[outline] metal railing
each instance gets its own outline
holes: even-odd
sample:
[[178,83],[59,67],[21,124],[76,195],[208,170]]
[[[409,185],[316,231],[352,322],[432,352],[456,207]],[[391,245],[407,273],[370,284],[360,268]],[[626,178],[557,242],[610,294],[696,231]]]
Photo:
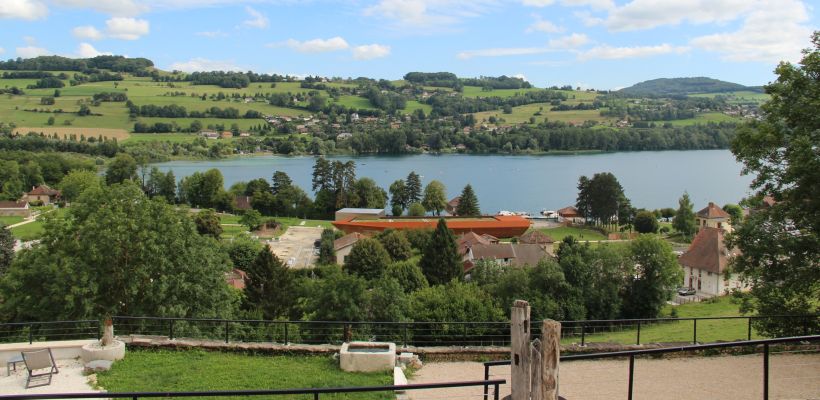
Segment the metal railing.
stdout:
[[491,386],[495,388],[493,395],[493,400],[499,400],[499,387],[507,382],[503,378],[494,380],[452,382],[420,384],[373,386],[357,387],[319,388],[288,389],[254,390],[202,391],[170,392],[121,392],[61,393],[13,395],[0,396],[0,399],[9,400],[65,399],[96,398],[106,399],[117,398],[127,398],[135,400],[145,398],[207,397],[254,396],[312,395],[314,400],[318,400],[321,394],[409,391],[414,390]]
[[0,342],[27,342],[31,345],[34,341],[55,340],[67,340],[95,338],[99,339],[101,330],[100,325],[100,321],[94,320],[74,320],[70,321],[26,322],[4,323],[0,324]]
[[[714,349],[720,349],[740,347],[762,346],[763,362],[763,373],[762,377],[763,393],[763,400],[769,400],[769,364],[770,346],[785,343],[808,342],[820,341],[820,335],[794,337],[717,343],[648,349],[595,353],[565,355],[560,357],[560,362],[565,362],[581,360],[592,360],[629,357],[628,370],[628,380],[627,399],[632,400],[634,385],[634,365],[636,356],[655,355],[660,354],[686,352],[693,352]],[[490,380],[490,367],[511,365],[511,360],[502,360],[500,361],[492,361],[483,363],[484,367],[484,380]],[[484,399],[488,400],[488,386],[484,386]]]

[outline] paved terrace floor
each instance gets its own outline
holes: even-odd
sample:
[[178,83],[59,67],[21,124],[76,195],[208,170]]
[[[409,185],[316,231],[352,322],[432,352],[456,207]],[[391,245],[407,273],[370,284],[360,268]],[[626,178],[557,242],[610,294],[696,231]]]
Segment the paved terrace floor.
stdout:
[[[663,359],[635,359],[634,399],[703,399],[742,400],[762,398],[762,355],[746,355]],[[560,363],[559,394],[568,400],[589,399],[627,399],[628,360],[591,360]],[[805,354],[781,354],[770,356],[770,399],[820,399],[820,353]],[[477,380],[483,379],[483,364],[474,362],[428,363],[414,374],[409,383],[423,383]],[[408,391],[410,399],[418,400],[437,399],[482,399],[482,387]],[[510,366],[500,366],[490,368],[491,379],[505,379],[509,382]],[[510,394],[510,384],[500,387],[500,399]]]
[[11,376],[6,376],[5,364],[0,375],[0,395],[27,394],[68,393],[76,393],[99,392],[99,390],[95,390],[89,382],[95,380],[95,375],[91,375],[87,376],[83,375],[83,364],[78,360],[69,359],[71,360],[56,360],[57,365],[59,370],[59,374],[53,375],[52,380],[50,385],[37,387],[26,389],[25,386],[27,374],[25,367],[22,363],[18,363],[16,371],[11,371]]

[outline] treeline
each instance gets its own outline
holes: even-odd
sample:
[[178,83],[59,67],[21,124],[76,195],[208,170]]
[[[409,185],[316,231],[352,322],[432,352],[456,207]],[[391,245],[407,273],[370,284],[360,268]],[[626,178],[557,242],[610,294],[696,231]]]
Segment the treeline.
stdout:
[[224,88],[245,88],[251,83],[264,82],[269,83],[294,81],[296,78],[274,74],[259,74],[251,71],[245,72],[222,71],[196,72],[184,75],[177,74],[173,75],[162,75],[155,71],[151,75],[153,80],[159,82],[169,82],[188,81],[195,85],[217,85]]
[[95,161],[85,156],[66,153],[43,153],[31,151],[24,151],[3,149],[0,153],[0,198],[4,200],[19,200],[23,193],[29,191],[33,187],[44,183],[53,186],[57,185],[69,172],[75,170],[96,171]]
[[129,72],[131,73],[144,70],[154,66],[153,61],[143,58],[128,58],[121,56],[102,55],[96,57],[81,59],[76,59],[59,56],[41,56],[27,59],[19,58],[6,61],[0,61],[0,70],[58,71],[84,71],[90,69],[106,69],[118,72]]
[[407,99],[401,94],[389,91],[382,92],[379,88],[371,86],[365,93],[364,97],[366,97],[374,107],[378,108],[392,114],[399,110],[403,110],[406,105]]
[[73,86],[88,82],[116,81],[121,81],[125,78],[121,74],[117,73],[110,73],[106,71],[101,71],[97,72],[93,72],[86,74],[79,74],[75,73],[73,79],[69,82]]
[[521,78],[513,77],[509,77],[504,75],[497,77],[482,76],[478,78],[458,78],[455,74],[448,72],[424,73],[426,72],[408,72],[402,79],[417,85],[439,87],[446,87],[460,90],[465,86],[477,86],[488,89],[513,89],[532,88],[531,84]]
[[132,118],[139,117],[189,118],[210,118],[237,119],[241,118],[252,119],[262,118],[262,114],[254,110],[248,110],[243,114],[237,109],[230,107],[223,108],[213,107],[209,108],[205,111],[187,111],[186,107],[173,104],[161,106],[150,104],[138,106],[129,100],[126,105],[129,109],[129,114]]
[[496,96],[472,98],[459,96],[451,96],[445,93],[439,93],[429,97],[425,102],[434,108],[430,115],[434,117],[445,116],[454,116],[469,113],[496,110],[500,108],[509,108],[534,103],[553,102],[557,104],[567,99],[566,95],[563,92],[547,89],[527,92],[513,96],[504,98]]
[[7,71],[2,74],[2,79],[38,79],[55,76],[52,73],[43,71],[15,71],[9,72]]
[[127,94],[122,92],[102,92],[98,93],[95,93],[92,98],[94,102],[123,102],[128,100]]
[[10,136],[4,135],[0,136],[0,150],[11,151],[50,152],[48,153],[61,152],[76,153],[97,156],[113,157],[119,150],[119,146],[115,138],[110,140],[102,136],[91,136],[78,138],[72,137],[67,140],[60,138],[55,134],[51,136],[47,136],[42,133],[31,132],[23,135]]

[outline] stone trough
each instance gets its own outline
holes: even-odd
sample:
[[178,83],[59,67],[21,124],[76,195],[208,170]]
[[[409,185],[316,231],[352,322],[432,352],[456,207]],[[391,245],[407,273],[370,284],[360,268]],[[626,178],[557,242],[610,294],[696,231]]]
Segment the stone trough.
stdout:
[[392,371],[396,365],[396,347],[394,343],[378,342],[351,342],[343,344],[340,350],[340,367],[345,371],[354,372]]

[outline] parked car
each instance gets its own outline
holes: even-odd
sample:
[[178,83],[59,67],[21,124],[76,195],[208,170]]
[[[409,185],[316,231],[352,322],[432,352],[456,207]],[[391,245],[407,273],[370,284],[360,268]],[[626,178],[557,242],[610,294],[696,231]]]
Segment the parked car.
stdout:
[[678,287],[677,293],[682,296],[687,296],[694,295],[696,294],[696,290],[694,288],[683,287],[679,288]]

